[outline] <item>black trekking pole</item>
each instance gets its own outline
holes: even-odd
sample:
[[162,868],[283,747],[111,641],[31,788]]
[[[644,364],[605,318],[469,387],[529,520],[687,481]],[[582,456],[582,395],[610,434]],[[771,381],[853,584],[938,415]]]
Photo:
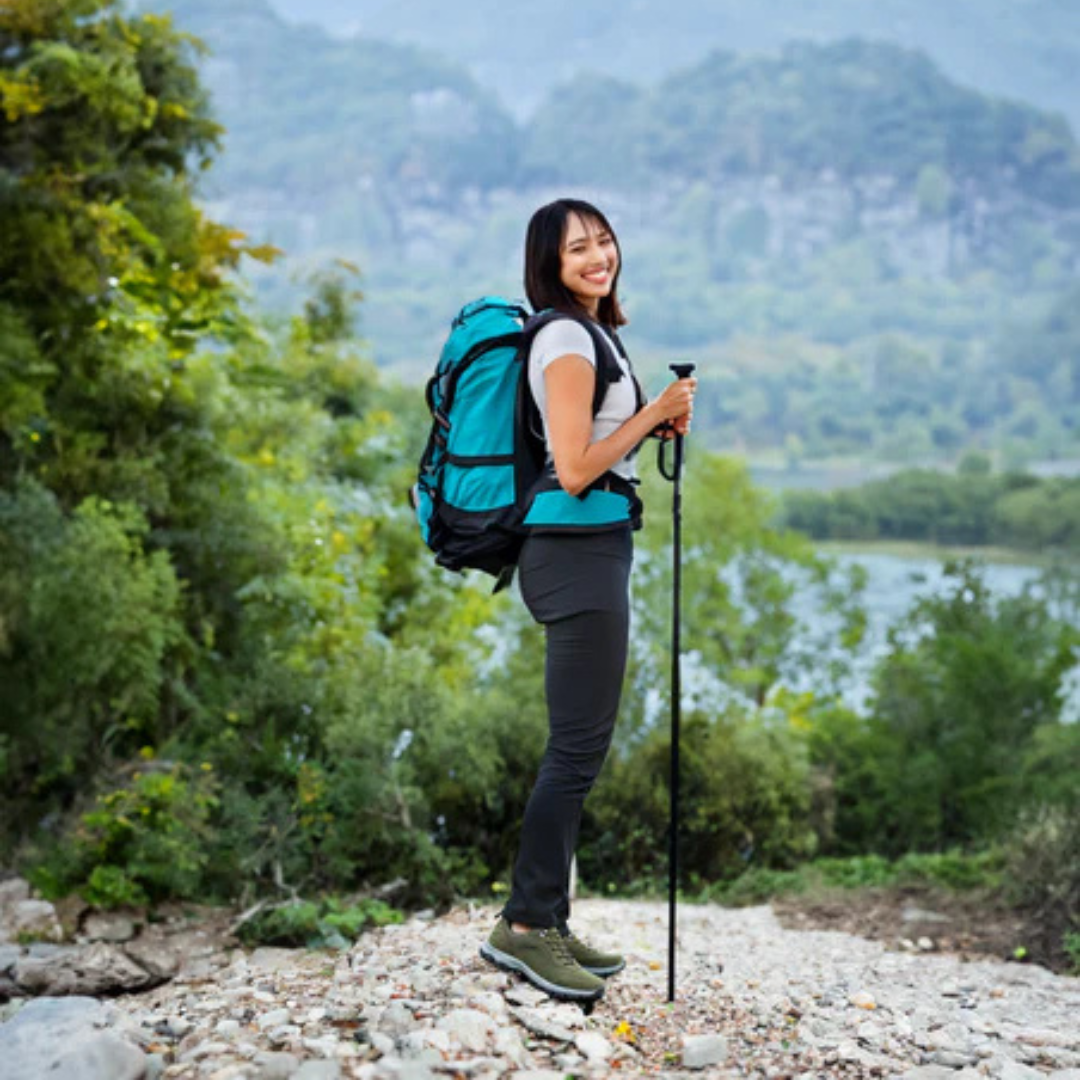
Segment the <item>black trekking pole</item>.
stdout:
[[[681,629],[681,477],[684,461],[684,435],[674,434],[674,465],[671,473],[666,469],[665,442],[660,444],[658,467],[662,476],[673,483],[673,525],[672,546],[673,568],[673,593],[671,663],[671,769],[670,792],[669,859],[668,1002],[675,1001],[676,969],[676,930],[678,855],[681,693],[680,637]],[[669,366],[677,379],[689,378],[696,366],[691,363],[674,363]]]

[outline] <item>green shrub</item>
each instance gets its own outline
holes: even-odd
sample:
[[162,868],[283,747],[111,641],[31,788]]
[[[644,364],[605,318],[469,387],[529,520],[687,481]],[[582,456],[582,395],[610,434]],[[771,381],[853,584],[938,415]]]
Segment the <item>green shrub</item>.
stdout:
[[779,895],[805,892],[808,886],[805,873],[801,870],[785,871],[756,867],[750,869],[732,881],[720,883],[702,890],[701,899],[736,907],[764,903]]
[[242,941],[249,946],[260,944],[287,947],[327,948],[346,948],[367,928],[401,923],[404,918],[402,913],[381,900],[366,898],[350,904],[336,898],[330,897],[315,901],[298,899],[291,903],[275,906],[257,915],[242,926],[238,932]]
[[967,854],[957,851],[941,853],[910,853],[900,858],[895,865],[896,878],[900,884],[912,883],[920,884],[925,882],[955,890],[965,890],[986,887],[995,889],[1000,887],[1002,879],[1003,856],[999,848],[989,851],[972,854]]
[[861,888],[891,885],[896,880],[896,870],[889,860],[877,855],[865,855],[845,859],[831,858],[821,858],[814,861],[811,867],[824,884],[848,888]]
[[1080,930],[1080,798],[1069,805],[1031,808],[1023,814],[1019,823],[1004,843],[1005,887],[1007,899],[1029,915],[1029,951],[1033,959],[1052,962],[1074,957]]
[[43,860],[29,872],[31,879],[46,896],[57,897],[76,891],[91,905],[107,908],[130,904],[154,903],[169,898],[200,898],[202,881],[209,856],[207,842],[209,816],[217,804],[211,772],[194,772],[185,766],[147,762],[133,774],[128,784],[100,795],[95,809],[82,815],[75,829],[60,838]]

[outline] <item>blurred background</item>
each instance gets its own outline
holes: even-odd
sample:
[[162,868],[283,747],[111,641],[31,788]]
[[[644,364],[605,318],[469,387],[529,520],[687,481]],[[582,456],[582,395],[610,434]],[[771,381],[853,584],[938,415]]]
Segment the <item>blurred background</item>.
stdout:
[[[520,296],[523,229],[536,206],[558,195],[586,197],[608,212],[622,242],[628,349],[654,392],[674,358],[696,361],[701,379],[687,482],[686,893],[731,902],[851,885],[980,890],[981,916],[997,905],[1027,913],[1009,946],[1063,969],[1080,967],[1080,652],[1080,7],[1057,0],[776,0],[602,4],[333,0],[10,0],[0,11],[0,859],[46,894],[100,906],[305,895],[247,927],[260,940],[317,940],[400,907],[501,893],[545,726],[536,632],[513,600],[433,568],[404,501],[429,424],[421,390],[456,310],[485,292]],[[634,648],[619,743],[590,805],[580,852],[584,887],[628,895],[661,888],[667,801],[668,493],[643,454],[649,522],[638,543]]]

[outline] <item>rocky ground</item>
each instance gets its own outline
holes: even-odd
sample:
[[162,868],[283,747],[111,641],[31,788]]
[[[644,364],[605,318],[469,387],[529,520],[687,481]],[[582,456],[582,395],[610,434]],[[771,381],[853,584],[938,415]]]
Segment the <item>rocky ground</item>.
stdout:
[[[476,948],[494,921],[495,907],[466,906],[439,917],[421,915],[366,935],[348,952],[239,948],[230,942],[224,917],[190,919],[180,912],[142,931],[125,916],[81,921],[74,944],[0,945],[0,993],[13,999],[0,1009],[0,1077],[9,1080],[146,1080],[157,1077],[227,1080],[411,1080],[518,1076],[524,1080],[647,1075],[811,1080],[821,1077],[903,1077],[907,1080],[1040,1080],[1080,1080],[1080,981],[1034,966],[941,953],[928,933],[877,941],[835,930],[799,929],[815,920],[786,913],[784,926],[771,907],[686,906],[680,909],[677,1000],[667,1004],[667,914],[665,904],[585,899],[575,906],[575,930],[604,944],[623,943],[630,961],[589,1016],[578,1006],[556,1003],[481,961]],[[7,936],[25,938],[27,921],[37,917],[37,937],[49,925],[46,910],[8,884]],[[104,983],[110,969],[140,984],[117,996]],[[922,911],[908,923],[932,934],[935,913]]]

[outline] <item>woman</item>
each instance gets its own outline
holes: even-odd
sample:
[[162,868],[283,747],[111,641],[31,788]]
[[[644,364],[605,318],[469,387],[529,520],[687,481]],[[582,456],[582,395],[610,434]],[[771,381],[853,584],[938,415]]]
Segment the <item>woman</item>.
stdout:
[[[520,589],[532,616],[546,628],[545,690],[549,715],[549,741],[524,819],[511,896],[494,931],[481,948],[482,955],[499,966],[519,972],[549,995],[592,1002],[603,994],[604,978],[622,969],[623,957],[593,949],[569,931],[569,876],[584,800],[599,772],[611,743],[625,670],[629,625],[628,585],[638,501],[632,494],[635,450],[643,440],[658,430],[687,432],[697,381],[685,378],[669,385],[655,401],[642,405],[637,386],[614,333],[625,321],[616,293],[621,261],[617,237],[603,214],[588,203],[563,198],[538,210],[529,224],[525,254],[525,286],[535,311],[553,309],[567,316],[544,324],[533,339],[529,359],[530,387],[542,419],[549,463],[548,497],[580,511],[580,526],[545,529],[540,495],[526,521],[533,526],[519,559]],[[608,370],[615,374],[597,412],[593,416],[595,380]],[[597,356],[597,344],[610,348],[610,357]]]

